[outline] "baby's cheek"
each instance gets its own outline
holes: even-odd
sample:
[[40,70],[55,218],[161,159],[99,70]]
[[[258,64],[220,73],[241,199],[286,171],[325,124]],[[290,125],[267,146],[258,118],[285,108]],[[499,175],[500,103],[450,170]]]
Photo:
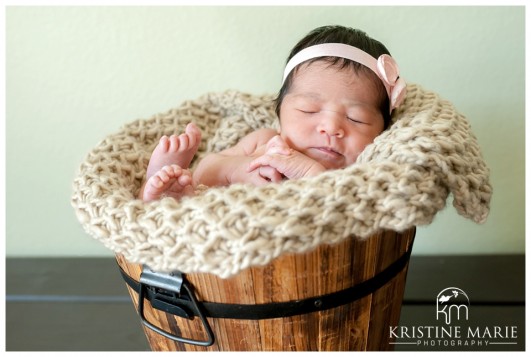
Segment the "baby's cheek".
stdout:
[[293,149],[297,150],[297,146],[291,138],[291,137],[286,134],[285,131],[283,132],[281,132],[280,135],[281,138],[288,147]]
[[360,147],[356,146],[357,147],[351,147],[348,153],[345,153],[344,156],[345,160],[344,161],[344,167],[348,166],[356,162],[357,159],[360,154],[363,150],[364,147]]
[[372,141],[366,141],[368,142],[361,143],[357,143],[357,145],[353,147],[353,149],[347,157],[347,165],[349,165],[355,163],[359,155],[364,151],[366,147],[372,143]]

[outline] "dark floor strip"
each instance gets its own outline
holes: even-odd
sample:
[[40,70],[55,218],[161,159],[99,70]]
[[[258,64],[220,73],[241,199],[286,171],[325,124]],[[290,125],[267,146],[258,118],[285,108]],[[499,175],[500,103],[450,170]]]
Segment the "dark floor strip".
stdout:
[[26,303],[45,302],[72,303],[100,303],[104,302],[115,303],[131,303],[131,298],[128,296],[78,296],[56,295],[6,295],[6,302],[22,302]]

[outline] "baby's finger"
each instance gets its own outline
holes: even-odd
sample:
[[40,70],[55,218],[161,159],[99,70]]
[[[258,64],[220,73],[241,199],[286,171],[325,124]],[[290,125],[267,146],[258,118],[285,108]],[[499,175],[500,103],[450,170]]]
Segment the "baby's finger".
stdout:
[[277,183],[281,181],[282,181],[282,176],[277,170],[270,166],[261,166],[258,170],[259,175],[267,180],[271,182]]
[[267,180],[259,174],[258,170],[255,171],[251,172],[250,172],[243,178],[242,182],[254,184],[252,185],[256,186],[262,186],[270,182]]
[[251,180],[253,185],[258,186],[263,186],[270,183],[270,181],[266,180],[266,179],[258,175]]
[[253,160],[249,165],[247,172],[250,172],[262,166],[270,166],[269,163],[270,163],[272,158],[270,156],[266,155],[263,155]]

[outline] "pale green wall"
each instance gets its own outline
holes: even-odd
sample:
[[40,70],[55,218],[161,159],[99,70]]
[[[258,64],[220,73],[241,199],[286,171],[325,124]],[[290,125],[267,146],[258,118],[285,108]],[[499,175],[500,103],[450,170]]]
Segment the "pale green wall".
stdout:
[[146,118],[210,91],[237,89],[258,94],[276,92],[288,51],[296,41],[314,27],[326,24],[341,24],[360,28],[386,44],[400,65],[404,78],[435,91],[453,103],[470,121],[491,171],[494,190],[491,214],[486,225],[477,225],[457,215],[451,204],[427,227],[418,230],[414,254],[524,253],[524,145],[524,37],[525,7],[127,7],[6,7],[7,150],[6,255],[11,256],[110,256],[110,252],[83,232],[70,205],[71,183],[83,158],[105,135],[116,131],[124,124],[138,118]]

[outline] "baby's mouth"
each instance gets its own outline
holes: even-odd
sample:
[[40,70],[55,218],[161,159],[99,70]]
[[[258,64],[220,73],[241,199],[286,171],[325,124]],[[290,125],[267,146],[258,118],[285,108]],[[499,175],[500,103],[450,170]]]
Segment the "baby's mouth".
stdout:
[[344,155],[337,151],[331,148],[327,147],[313,147],[308,151],[310,151],[309,156],[316,160],[328,168],[336,167],[339,165],[340,167],[344,160]]
[[327,155],[338,157],[343,156],[342,154],[335,150],[331,148],[325,147],[316,147],[312,148],[326,155]]

